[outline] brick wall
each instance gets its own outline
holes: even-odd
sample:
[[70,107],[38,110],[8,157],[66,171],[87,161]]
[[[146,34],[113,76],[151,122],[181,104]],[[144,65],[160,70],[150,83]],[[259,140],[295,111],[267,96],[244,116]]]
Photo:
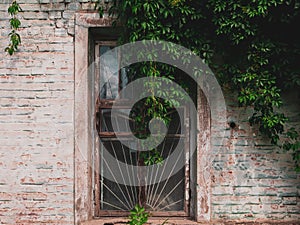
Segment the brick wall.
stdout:
[[[292,158],[290,154],[286,153],[281,149],[270,145],[270,141],[259,134],[258,129],[249,125],[248,120],[252,113],[252,109],[239,108],[234,101],[236,97],[229,93],[225,93],[227,103],[228,117],[229,122],[235,122],[236,126],[234,129],[228,127],[228,131],[226,143],[221,149],[213,164],[212,187],[212,210],[214,218],[223,219],[268,220],[272,221],[289,220],[293,220],[300,221],[300,176],[294,170]],[[283,111],[290,116],[290,126],[299,127],[300,109],[300,105],[296,102],[300,99],[299,91],[294,90],[284,94],[284,102]]]
[[8,43],[9,24],[7,11],[8,5],[2,0],[0,4],[0,104],[0,224],[26,224],[30,223],[65,224],[72,224],[73,219],[73,184],[74,172],[73,168],[74,130],[73,114],[74,88],[74,10],[86,7],[86,3],[71,1],[58,1],[19,0],[23,11],[19,16],[22,23],[22,27],[19,32],[22,38],[22,44],[19,52],[10,57],[3,51]]
[[[1,0],[0,5],[0,160],[0,224],[27,224],[31,223],[42,224],[73,224],[74,218],[74,204],[73,200],[74,190],[74,41],[74,13],[78,10],[92,9],[93,5],[87,0],[18,0],[23,10],[19,15],[22,23],[20,31],[22,42],[19,52],[12,56],[8,56],[4,50],[8,43],[8,34],[10,30],[7,11],[9,0]],[[300,203],[299,199],[300,181],[299,176],[293,170],[293,165],[290,156],[268,144],[247,122],[247,118],[250,114],[249,110],[240,109],[232,102],[233,96],[227,94],[229,119],[236,123],[237,127],[233,129],[228,128],[226,144],[221,149],[213,164],[212,187],[212,219],[281,219],[300,220]],[[299,126],[299,105],[295,104],[295,97],[286,96],[291,100],[285,107],[292,117],[292,123]]]

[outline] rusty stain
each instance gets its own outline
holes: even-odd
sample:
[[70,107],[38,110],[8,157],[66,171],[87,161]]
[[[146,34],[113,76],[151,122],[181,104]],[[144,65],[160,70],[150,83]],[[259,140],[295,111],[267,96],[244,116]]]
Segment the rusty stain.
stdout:
[[201,198],[201,206],[202,210],[204,213],[208,213],[209,207],[207,204],[207,199],[208,198],[205,197]]
[[25,77],[28,79],[34,80],[35,77],[31,75]]
[[59,144],[61,141],[61,139],[57,138],[56,140],[56,144]]

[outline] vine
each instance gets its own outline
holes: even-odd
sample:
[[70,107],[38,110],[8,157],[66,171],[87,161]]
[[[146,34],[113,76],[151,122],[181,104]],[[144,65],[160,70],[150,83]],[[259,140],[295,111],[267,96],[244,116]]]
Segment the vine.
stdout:
[[[299,132],[294,128],[286,129],[288,119],[285,114],[277,112],[282,105],[280,84],[285,83],[289,86],[300,86],[299,66],[297,62],[299,58],[300,46],[280,37],[276,37],[271,30],[265,31],[270,23],[275,23],[283,29],[292,29],[299,16],[300,7],[297,1],[272,0],[268,1],[255,1],[250,4],[240,0],[223,1],[219,0],[196,1],[176,0],[159,0],[155,1],[133,0],[114,0],[109,10],[110,14],[116,13],[118,19],[124,24],[125,30],[120,40],[123,43],[141,40],[164,40],[176,43],[189,48],[205,60],[216,73],[221,83],[225,86],[230,82],[234,83],[239,93],[238,101],[241,105],[254,107],[254,112],[249,121],[251,125],[257,124],[261,133],[269,137],[272,143],[281,147],[287,151],[291,151],[297,170],[300,171],[300,139]],[[10,56],[17,51],[22,39],[17,32],[21,24],[16,15],[22,10],[19,4],[14,0],[8,9],[11,29],[9,36],[10,44],[4,49]],[[173,80],[177,73],[173,68],[155,63],[144,63],[132,69],[132,75],[147,71],[147,76],[162,76]],[[165,109],[174,106],[168,102],[164,102],[155,98],[146,100],[147,109],[146,116],[160,117],[167,121],[168,119],[165,115]],[[102,18],[104,10],[101,0],[97,0],[94,6]],[[154,149],[153,156],[147,163],[153,163],[157,159],[162,160]],[[223,62],[219,63],[214,59],[219,56],[223,57]],[[148,107],[155,105],[157,110],[152,110]],[[139,121],[143,127],[148,121]],[[285,55],[285,60],[281,60],[280,55]]]
[[17,31],[19,28],[21,24],[20,20],[17,18],[17,14],[22,11],[22,10],[19,4],[14,0],[8,9],[8,13],[10,14],[11,18],[9,21],[10,21],[11,31],[9,34],[10,43],[9,43],[8,47],[5,48],[5,52],[8,52],[9,55],[13,55],[18,49],[18,47],[21,42],[21,38]]
[[[115,14],[124,26],[125,30],[120,39],[120,43],[132,42],[140,40],[163,40],[171,42],[187,47],[206,61],[214,71],[223,87],[229,87],[239,92],[238,101],[241,106],[253,107],[254,112],[249,121],[251,125],[258,125],[260,132],[271,139],[271,143],[291,152],[297,171],[300,171],[300,139],[299,132],[293,127],[287,129],[289,118],[279,110],[282,105],[281,90],[286,87],[300,87],[300,77],[299,58],[300,54],[299,37],[293,39],[283,38],[270,28],[281,29],[286,33],[293,33],[298,24],[300,12],[300,1],[266,0],[249,1],[237,0],[208,0],[204,1],[170,0],[158,0],[154,1],[138,0],[114,0],[109,10],[109,14]],[[158,117],[168,123],[169,119],[165,112],[178,104],[174,102],[167,102],[158,97],[153,96],[140,103],[132,112],[138,127],[138,136],[144,138],[148,136],[146,126],[151,118]],[[143,74],[149,77],[155,77],[159,76],[174,80],[178,77],[178,70],[160,63],[146,62],[131,67],[129,73],[133,78],[137,74]],[[19,4],[14,0],[8,9],[11,31],[9,35],[9,45],[4,51],[13,56],[21,42],[21,38],[17,31],[20,27],[21,23],[17,16],[22,10]],[[142,206],[137,206],[131,211],[129,224],[135,225],[147,223],[149,215]],[[141,155],[146,165],[159,164],[164,160],[157,150],[153,150]],[[97,0],[94,7],[102,18],[104,14],[104,8],[101,0]],[[179,91],[173,90],[173,93],[162,93],[162,96],[182,95]],[[177,80],[182,86],[186,85],[186,80]],[[145,88],[151,88],[148,83]]]
[[[283,23],[288,29],[293,29],[293,21],[299,17],[299,4],[277,0],[273,0],[268,2],[262,1],[258,1],[256,5],[244,4],[240,1],[230,1],[229,3],[211,0],[210,5],[218,16],[214,18],[214,22],[217,27],[216,31],[220,35],[226,35],[228,38],[228,43],[234,46],[236,52],[230,55],[233,60],[226,63],[222,66],[223,77],[230,77],[237,86],[239,92],[238,101],[243,106],[253,106],[254,112],[249,120],[250,124],[259,126],[259,131],[270,139],[271,143],[291,152],[295,165],[296,171],[300,172],[300,138],[299,133],[294,127],[287,129],[289,118],[283,113],[279,112],[282,105],[281,90],[283,88],[300,86],[299,66],[296,66],[296,62],[299,58],[300,54],[300,46],[287,39],[283,38],[264,28],[271,23],[276,23],[280,27]],[[286,16],[287,14],[291,14],[287,20]],[[261,27],[257,24],[262,24]]]
[[[231,89],[237,90],[239,94],[238,101],[241,106],[253,107],[254,112],[249,121],[251,125],[258,125],[260,132],[271,139],[271,143],[291,152],[297,171],[300,171],[300,140],[298,131],[294,128],[287,129],[289,118],[283,113],[279,112],[282,105],[281,93],[282,83],[296,87],[300,87],[300,69],[297,61],[300,55],[300,46],[290,40],[274,34],[274,30],[268,28],[272,22],[285,29],[293,30],[300,13],[300,6],[297,2],[279,0],[246,2],[241,0],[231,0],[227,1],[217,0],[198,1],[172,0],[167,1],[163,0],[152,1],[138,0],[115,0],[112,7],[114,12],[117,12],[118,18],[124,24],[125,30],[120,40],[121,43],[132,42],[140,40],[165,40],[187,47],[204,59],[214,71],[223,87],[229,87],[235,84]],[[132,74],[144,74],[148,76],[161,76],[173,80],[177,72],[171,68],[153,63],[144,63],[132,69],[138,72]],[[169,107],[169,105],[162,103],[162,109]],[[164,117],[163,113],[156,111],[159,116]],[[280,58],[284,55],[285,59]]]

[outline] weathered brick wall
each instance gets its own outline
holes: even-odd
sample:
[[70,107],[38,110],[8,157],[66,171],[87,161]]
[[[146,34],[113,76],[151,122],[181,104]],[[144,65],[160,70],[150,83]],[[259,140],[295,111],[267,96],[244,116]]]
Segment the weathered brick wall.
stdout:
[[7,10],[9,1],[1,0],[0,5],[0,105],[0,223],[9,224],[45,223],[50,224],[70,224],[74,221],[73,210],[73,192],[74,172],[73,168],[74,136],[74,122],[73,118],[74,90],[74,11],[83,7],[88,7],[84,1],[18,0],[23,11],[19,16],[22,23],[22,27],[19,32],[22,38],[22,44],[17,54],[10,56],[3,52],[8,43],[9,24]]
[[[276,221],[285,220],[291,220],[300,221],[300,174],[295,172],[291,154],[285,152],[281,149],[270,145],[270,141],[259,134],[258,129],[249,125],[248,120],[252,113],[252,109],[239,108],[235,100],[236,96],[226,93],[228,117],[229,122],[235,122],[236,126],[233,130],[229,126],[225,144],[221,149],[213,164],[212,183],[212,207],[213,217],[219,219],[264,220]],[[283,112],[290,116],[290,121],[289,125],[299,128],[300,108],[299,102],[300,94],[298,90],[292,90],[284,95],[284,101]]]
[[[74,12],[83,9],[92,9],[93,5],[87,0],[18,0],[23,10],[19,15],[22,23],[20,31],[22,42],[19,52],[12,56],[8,56],[3,50],[8,44],[8,34],[10,30],[7,11],[9,0],[0,0],[0,25],[1,29],[0,38],[0,224],[26,224],[30,223],[63,224],[73,224],[74,218],[74,204],[73,200],[74,188],[74,77]],[[226,143],[213,163],[212,210],[212,217],[216,219],[287,219],[300,220],[300,209],[299,196],[300,184],[299,176],[294,171],[290,156],[268,144],[247,122],[248,111],[238,109],[236,105],[232,103],[232,96],[227,96],[229,117],[238,125],[233,131],[228,128]],[[299,104],[295,104],[295,98],[289,98],[293,100],[286,106],[292,116],[294,124],[299,124]]]

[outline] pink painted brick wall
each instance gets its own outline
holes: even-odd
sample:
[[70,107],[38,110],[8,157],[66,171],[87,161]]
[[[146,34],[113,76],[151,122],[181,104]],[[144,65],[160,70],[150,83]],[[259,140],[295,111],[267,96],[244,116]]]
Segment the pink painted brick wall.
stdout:
[[[300,222],[300,174],[294,171],[294,166],[291,155],[285,152],[281,149],[270,145],[270,141],[260,135],[257,128],[249,126],[248,119],[252,114],[252,109],[239,108],[234,101],[236,97],[229,93],[225,93],[227,102],[228,120],[236,123],[236,128],[232,129],[228,128],[226,144],[222,147],[213,164],[212,207],[213,217],[225,219],[246,219],[250,220],[261,219],[267,219],[273,221],[292,219]],[[284,106],[283,110],[291,119],[289,125],[299,128],[300,110],[300,106],[296,100],[300,98],[299,93],[290,90],[290,93],[284,94]]]
[[[8,56],[4,50],[8,43],[9,24],[7,11],[9,0],[1,0],[0,5],[0,164],[0,224],[73,224],[74,218],[74,204],[73,200],[74,188],[74,79],[74,11],[82,9],[93,9],[92,4],[85,0],[18,0],[24,12],[20,13],[22,44],[19,52],[12,56]],[[227,93],[229,119],[235,122],[238,126],[233,130],[227,129],[226,145],[223,146],[213,162],[212,183],[212,219],[267,219],[276,220],[283,219],[300,220],[300,202],[299,198],[300,184],[300,176],[293,171],[293,166],[290,155],[272,146],[258,134],[257,130],[249,126],[247,118],[252,110],[239,109],[233,102],[233,96]],[[299,127],[299,104],[295,103],[295,96],[287,96],[285,109],[292,117],[292,124]]]
[[7,11],[8,5],[1,1],[0,6],[0,101],[0,224],[27,224],[31,223],[64,224],[70,224],[74,221],[73,210],[73,188],[74,173],[73,169],[74,135],[73,109],[74,101],[74,42],[73,33],[74,21],[72,17],[64,19],[64,10],[76,3],[65,4],[61,1],[57,3],[38,4],[38,1],[23,0],[19,1],[24,12],[20,13],[22,25],[20,32],[22,39],[22,44],[19,52],[12,56],[8,56],[3,50],[8,43],[9,24]]

